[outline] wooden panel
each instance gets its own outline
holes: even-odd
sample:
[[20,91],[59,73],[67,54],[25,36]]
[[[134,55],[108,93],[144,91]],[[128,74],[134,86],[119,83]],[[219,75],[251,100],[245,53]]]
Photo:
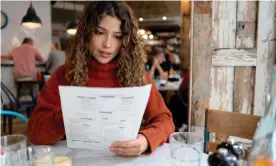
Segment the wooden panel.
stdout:
[[256,37],[256,26],[257,6],[257,2],[255,1],[238,1],[237,10],[237,29],[236,44],[236,48],[254,48],[256,45],[255,39]]
[[250,139],[252,139],[252,138],[254,134],[258,123],[261,117],[247,114],[243,114],[234,112],[229,112],[214,110],[208,110],[208,119],[207,124],[209,132],[218,133],[219,135],[234,136]]
[[214,50],[212,54],[212,66],[256,66],[256,49],[249,50],[239,49],[216,49],[218,50]]
[[211,25],[212,21],[211,20],[212,12],[211,8],[213,3],[205,1],[206,2],[193,1],[194,8],[191,10],[194,10],[193,17],[193,32],[191,38],[193,40],[192,45],[192,56],[191,60],[192,68],[191,80],[192,90],[191,95],[192,93],[191,101],[192,125],[200,126],[204,126],[204,121],[205,117],[204,110],[209,107],[210,89],[210,83],[211,53],[211,49],[212,29]]
[[257,55],[256,78],[255,92],[254,109],[254,115],[263,115],[265,108],[265,96],[268,92],[270,83],[270,71],[275,60],[274,58],[275,54],[275,42],[270,41],[276,38],[276,21],[275,17],[276,1],[271,0],[267,1],[259,1],[258,29],[257,51]]
[[215,109],[227,111],[232,112],[233,108],[233,88],[234,72],[233,67],[212,67],[211,72],[211,80],[212,82],[210,104],[210,108]]
[[[213,30],[213,49],[228,48],[235,48],[236,18],[236,1],[213,1],[213,6],[212,4],[213,10],[212,24]],[[210,108],[227,110],[228,111],[233,111],[233,91],[234,71],[234,67],[212,67],[211,73],[211,89]]]
[[[255,72],[255,68],[251,67],[235,67],[234,76],[235,76],[234,81],[234,102],[233,111],[242,113],[253,114],[253,108],[252,106],[254,102],[254,90],[255,82],[254,78]],[[254,48],[256,45],[256,27],[257,5],[257,1],[238,1],[237,16],[237,29],[236,44],[236,48]],[[255,54],[254,61],[256,66],[256,58],[257,50],[255,49]]]
[[212,4],[213,10],[213,16],[212,20],[213,22],[213,47],[214,49],[221,48],[233,48],[235,47],[236,25],[236,9],[237,9],[235,1],[213,1],[213,6]]
[[236,112],[251,114],[253,114],[253,105],[254,95],[255,69],[251,67],[235,67],[234,89],[234,102],[233,111]]

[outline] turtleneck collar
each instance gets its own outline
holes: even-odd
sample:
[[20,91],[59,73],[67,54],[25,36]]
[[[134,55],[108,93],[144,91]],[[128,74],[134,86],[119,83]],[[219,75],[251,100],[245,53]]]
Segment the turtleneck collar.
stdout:
[[98,62],[93,58],[89,57],[88,59],[87,57],[88,71],[89,78],[102,79],[100,80],[112,78],[116,78],[117,70],[118,66],[117,65],[117,59],[115,59],[106,64],[102,64]]

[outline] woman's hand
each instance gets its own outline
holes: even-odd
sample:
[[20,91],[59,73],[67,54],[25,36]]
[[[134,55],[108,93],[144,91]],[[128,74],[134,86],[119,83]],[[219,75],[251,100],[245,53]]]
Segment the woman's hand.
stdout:
[[147,150],[148,146],[148,142],[145,136],[138,134],[137,138],[135,140],[127,141],[121,141],[115,142],[111,145],[110,150],[118,155],[123,156],[138,156]]

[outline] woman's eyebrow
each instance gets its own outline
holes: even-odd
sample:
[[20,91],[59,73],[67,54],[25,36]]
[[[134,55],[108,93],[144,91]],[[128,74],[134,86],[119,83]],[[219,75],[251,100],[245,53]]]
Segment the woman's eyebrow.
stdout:
[[[97,27],[105,31],[109,31],[105,28],[100,26]],[[112,32],[118,34],[122,34],[122,32],[120,31],[116,32]]]

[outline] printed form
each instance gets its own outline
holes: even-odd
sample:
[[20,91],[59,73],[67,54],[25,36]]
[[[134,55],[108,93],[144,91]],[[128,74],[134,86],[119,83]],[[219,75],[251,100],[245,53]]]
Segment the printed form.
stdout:
[[59,90],[61,102],[64,123],[68,148],[79,148],[108,151],[109,146],[115,141],[124,141],[136,139],[146,107],[149,97],[151,88],[151,84],[139,87],[115,88],[97,88],[85,87],[63,86],[59,86]]

